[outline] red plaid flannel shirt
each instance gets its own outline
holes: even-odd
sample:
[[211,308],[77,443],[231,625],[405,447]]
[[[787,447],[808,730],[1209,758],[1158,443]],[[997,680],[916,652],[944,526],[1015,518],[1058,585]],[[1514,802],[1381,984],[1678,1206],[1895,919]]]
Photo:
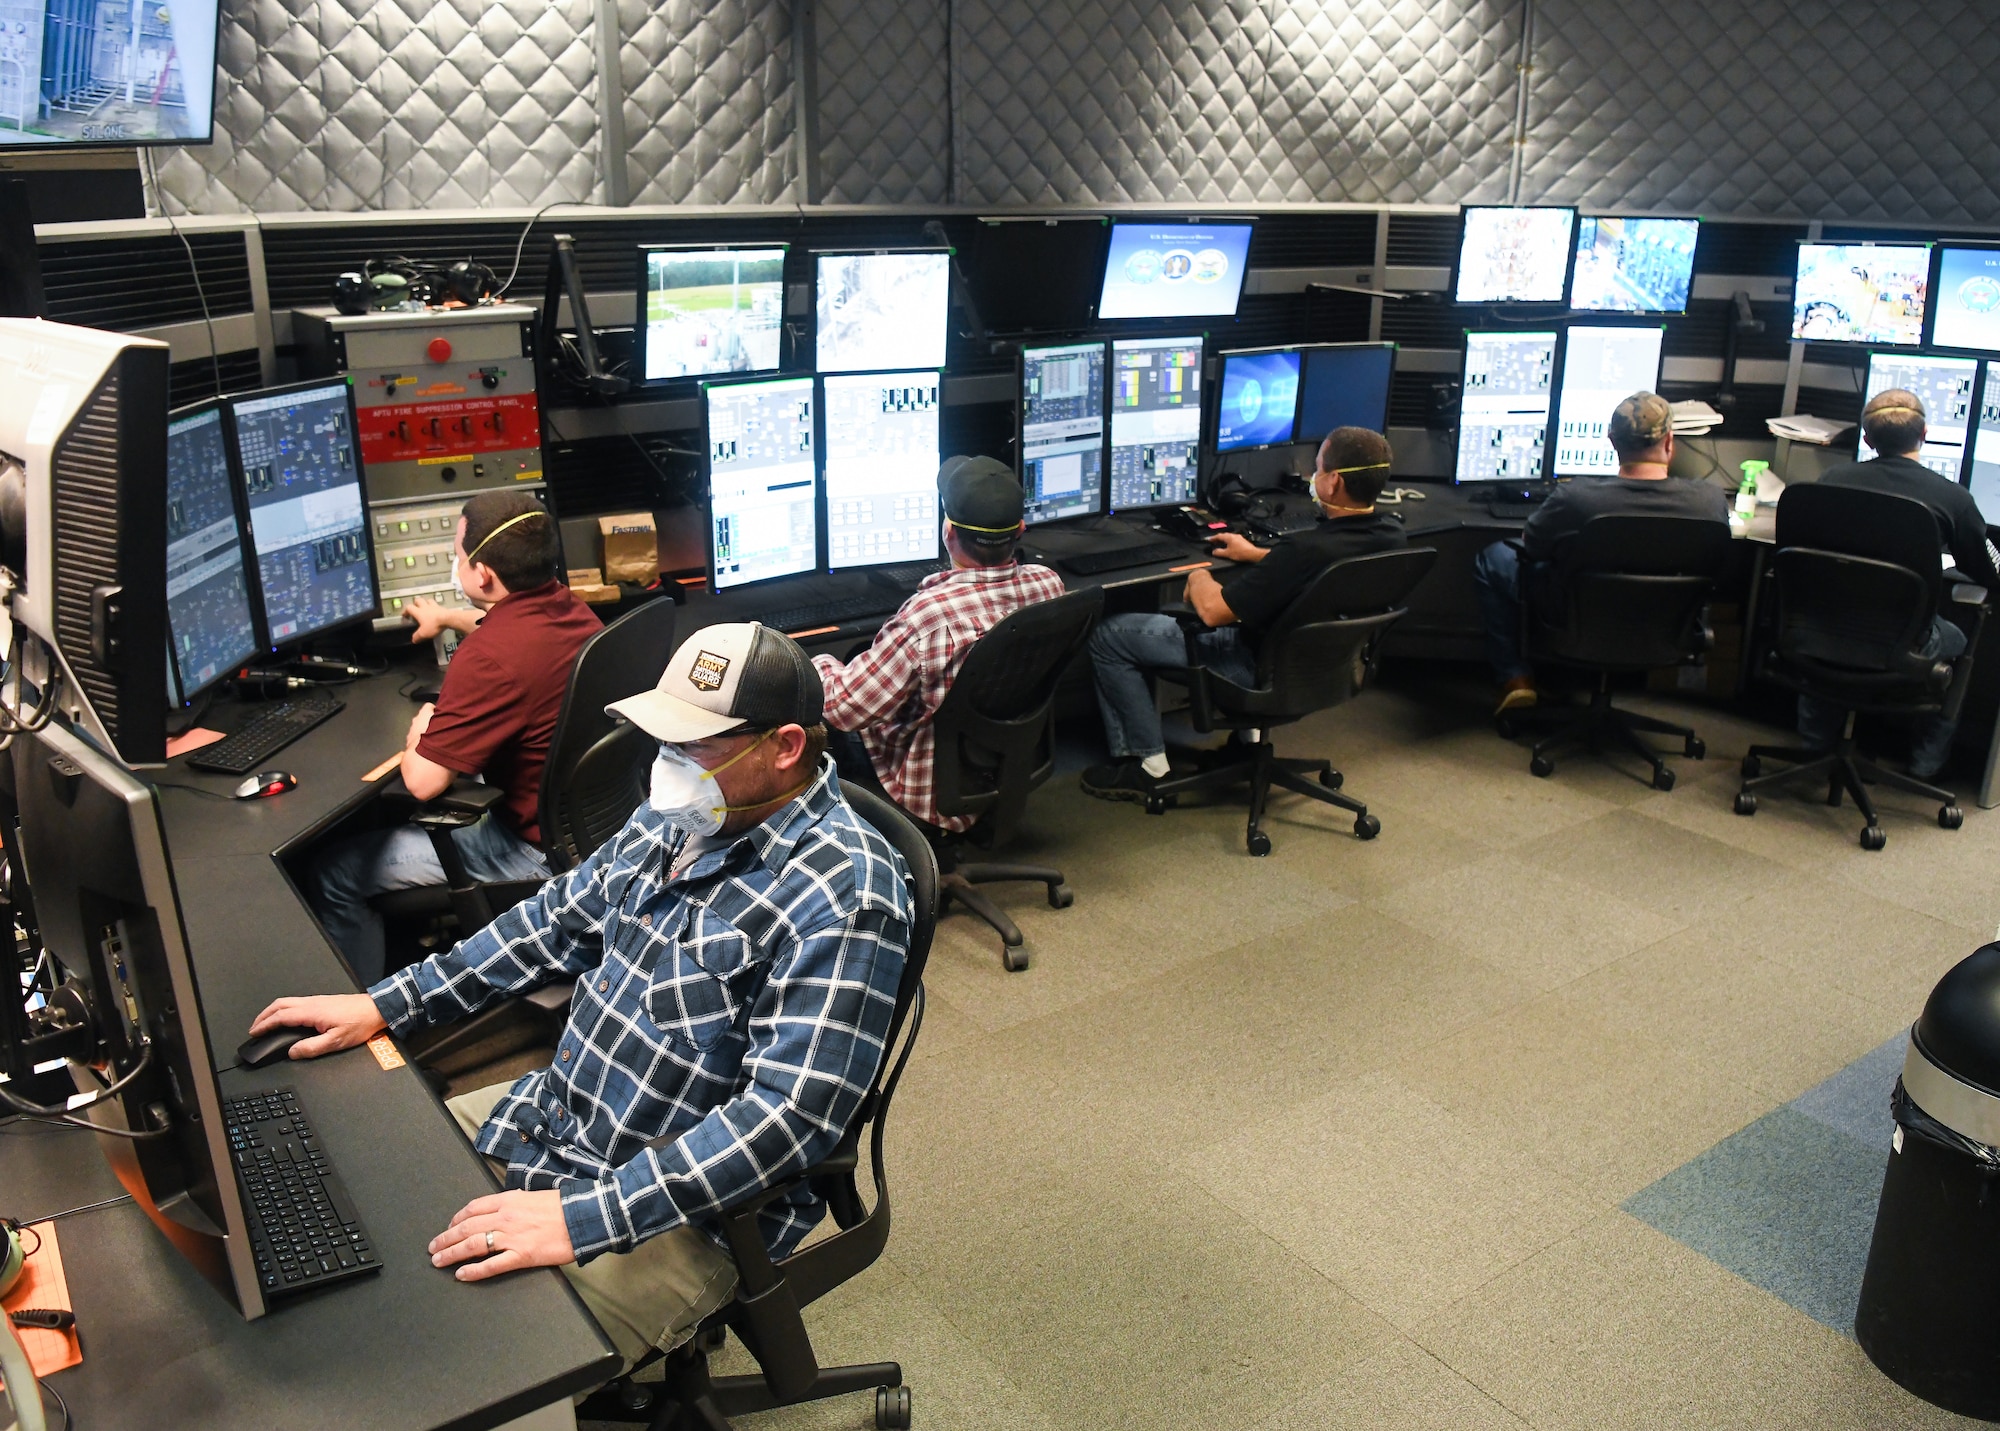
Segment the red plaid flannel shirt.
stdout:
[[834,729],[859,732],[879,778],[890,797],[920,819],[949,831],[961,831],[975,822],[968,816],[940,816],[935,803],[935,752],[931,719],[949,690],[967,650],[976,639],[1020,607],[1064,595],[1062,578],[1046,567],[1016,563],[1005,567],[958,569],[930,576],[879,631],[869,649],[845,665],[826,655],[814,658],[825,688],[825,720]]

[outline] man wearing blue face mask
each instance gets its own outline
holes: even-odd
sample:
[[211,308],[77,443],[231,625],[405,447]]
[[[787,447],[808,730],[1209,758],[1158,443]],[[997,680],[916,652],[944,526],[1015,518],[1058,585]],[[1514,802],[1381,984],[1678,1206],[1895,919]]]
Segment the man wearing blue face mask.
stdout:
[[[610,707],[662,742],[649,801],[591,858],[465,941],[356,995],[278,999],[251,1026],[318,1029],[291,1051],[299,1059],[356,1046],[386,1027],[399,1034],[446,1023],[558,976],[579,979],[568,1022],[549,1068],[450,1100],[450,1109],[504,1179],[507,1191],[470,1202],[431,1244],[433,1262],[469,1282],[530,1266],[560,1266],[630,1365],[652,1348],[673,1349],[734,1292],[735,1268],[720,1239],[718,1212],[819,1162],[847,1129],[879,1067],[908,948],[912,915],[902,859],[844,800],[826,750],[822,686],[810,661],[791,639],[753,623],[706,627],[680,646],[655,689]],[[806,1190],[766,1207],[761,1226],[774,1258],[789,1254],[824,1213],[823,1201]]]

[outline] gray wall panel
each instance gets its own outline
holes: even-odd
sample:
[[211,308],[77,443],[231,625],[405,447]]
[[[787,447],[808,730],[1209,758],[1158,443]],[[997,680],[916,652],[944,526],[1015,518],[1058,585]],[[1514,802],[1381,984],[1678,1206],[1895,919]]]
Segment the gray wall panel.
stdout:
[[793,112],[790,7],[763,0],[619,0],[629,188],[632,203],[770,203],[794,198]]
[[948,143],[947,5],[944,0],[914,0],[889,5],[880,0],[821,0],[816,13],[822,198],[829,203],[942,203],[948,201]]

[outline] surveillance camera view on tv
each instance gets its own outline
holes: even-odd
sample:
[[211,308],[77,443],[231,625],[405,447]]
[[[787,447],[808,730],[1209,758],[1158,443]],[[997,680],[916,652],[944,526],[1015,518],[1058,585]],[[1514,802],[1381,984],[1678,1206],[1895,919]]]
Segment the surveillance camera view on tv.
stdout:
[[946,352],[950,255],[943,252],[818,255],[816,283],[816,367],[820,373],[944,367]]
[[1162,318],[1235,315],[1245,273],[1252,224],[1179,225],[1159,223],[1119,223],[1112,226],[1098,313],[1100,319]]
[[216,0],[5,0],[0,5],[0,148],[71,143],[124,144],[207,142],[211,131],[218,11]]
[[202,691],[257,654],[258,647],[220,408],[212,407],[169,421],[167,440],[167,605],[170,643],[178,676],[177,705]]
[[1801,244],[1794,293],[1793,339],[1814,342],[1915,346],[1921,342],[1927,294],[1929,259],[1928,245]]
[[1198,474],[1197,459],[1201,422],[1200,378],[1203,342],[1197,337],[1116,341],[1114,345],[1111,397],[1110,502],[1113,510],[1128,510],[1193,502]]
[[342,382],[314,388],[233,399],[231,405],[258,566],[268,638],[274,644],[298,640],[377,611],[370,545],[347,386]]
[[1026,497],[1025,521],[1031,525],[1071,517],[1096,515],[1102,511],[1104,499],[1103,469],[1105,344],[1101,342],[1024,349],[1022,375],[1022,449]]
[[2000,353],[2000,249],[1946,246],[1940,252],[1933,340],[1935,346]]
[[[1978,372],[1978,359],[1926,355],[1872,354],[1863,399],[1864,404],[1883,391],[1900,388],[1916,394],[1926,414],[1926,438],[1915,460],[1955,483],[1961,479],[1969,430],[1973,419],[1973,395]],[[1857,456],[1864,460],[1877,455],[1863,434],[1858,441]]]
[[734,250],[644,250],[643,378],[650,382],[720,374],[771,371],[779,367],[783,312],[784,248]]
[[708,386],[705,391],[714,586],[717,590],[815,569],[818,543],[812,377],[795,377],[768,381]]
[[1653,313],[1683,313],[1689,298],[1699,221],[1694,219],[1583,217],[1579,221],[1570,306],[1578,310]]
[[940,555],[940,520],[937,481],[939,462],[939,373],[927,372],[828,376],[824,378],[825,426],[824,462],[829,570],[905,561],[934,560]]
[[1463,229],[1454,301],[1461,303],[1562,302],[1571,253],[1576,211],[1566,208],[1467,207],[1463,212]]
[[1543,474],[1557,335],[1553,332],[1468,334],[1455,477],[1456,481],[1535,481]]
[[1224,452],[1291,443],[1300,385],[1300,353],[1294,349],[1280,352],[1225,354],[1217,424],[1216,451]]
[[1557,437],[1553,473],[1557,476],[1605,475],[1617,472],[1620,460],[1605,434],[1615,405],[1637,390],[1651,391],[1657,386],[1665,329],[1658,327],[1595,327],[1571,326],[1566,336],[1561,387],[1557,404]]

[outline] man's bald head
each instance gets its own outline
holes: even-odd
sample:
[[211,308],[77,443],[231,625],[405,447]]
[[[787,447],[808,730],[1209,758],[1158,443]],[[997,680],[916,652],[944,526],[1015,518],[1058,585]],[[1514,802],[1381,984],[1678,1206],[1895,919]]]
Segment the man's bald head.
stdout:
[[1863,410],[1862,423],[1863,434],[1872,449],[1881,456],[1907,456],[1922,446],[1927,431],[1926,415],[1920,398],[1911,391],[1893,388],[1882,391],[1869,400]]

